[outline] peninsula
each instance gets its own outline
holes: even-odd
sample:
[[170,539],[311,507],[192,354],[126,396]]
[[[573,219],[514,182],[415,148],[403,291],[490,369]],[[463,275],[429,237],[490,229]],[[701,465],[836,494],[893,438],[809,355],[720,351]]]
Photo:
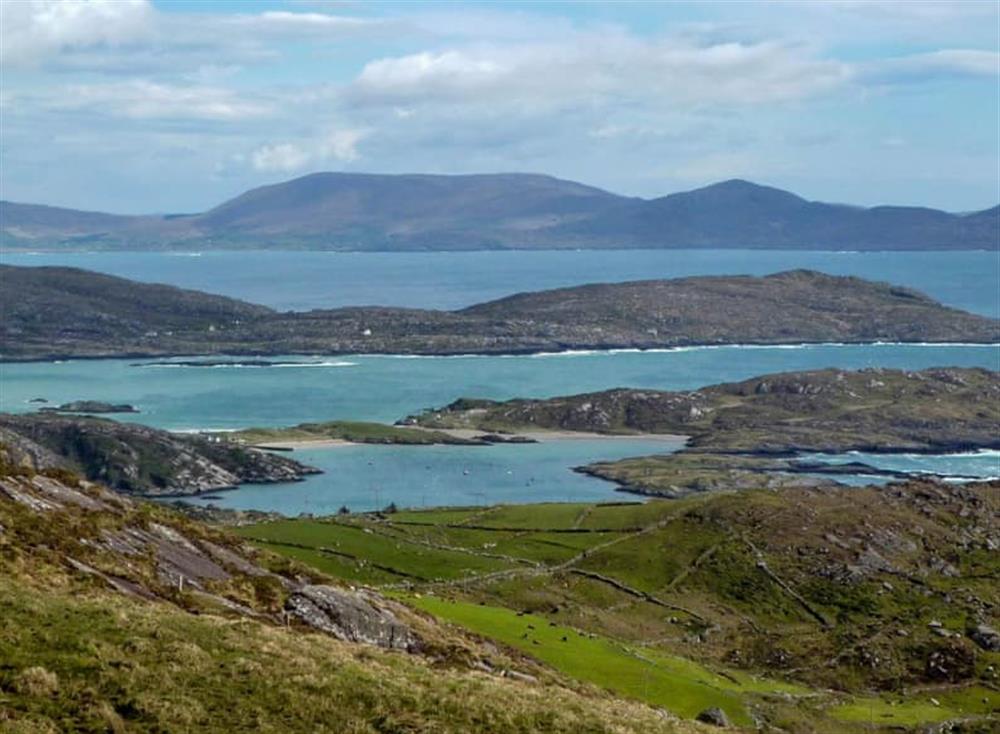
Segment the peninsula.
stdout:
[[454,311],[441,311],[370,306],[281,313],[266,307],[216,295],[129,280],[73,268],[0,266],[0,309],[5,314],[0,330],[0,361],[21,361],[72,358],[189,356],[390,353],[435,355],[529,353],[578,349],[654,349],[696,345],[903,342],[994,343],[1000,341],[1000,321],[948,307],[910,288],[799,269],[766,276],[717,276],[588,285],[516,295]]
[[401,423],[436,429],[469,429],[512,432],[545,429],[611,434],[682,434],[690,436],[686,449],[674,454],[591,464],[580,470],[619,483],[627,491],[671,497],[708,490],[766,486],[811,485],[818,483],[810,474],[845,472],[845,468],[828,470],[796,460],[801,454],[857,451],[876,453],[911,452],[938,453],[1000,448],[1000,372],[971,368],[939,368],[912,372],[887,369],[844,370],[834,369],[767,375],[687,392],[623,389],[560,398],[500,401],[461,399],[448,406],[404,419]]

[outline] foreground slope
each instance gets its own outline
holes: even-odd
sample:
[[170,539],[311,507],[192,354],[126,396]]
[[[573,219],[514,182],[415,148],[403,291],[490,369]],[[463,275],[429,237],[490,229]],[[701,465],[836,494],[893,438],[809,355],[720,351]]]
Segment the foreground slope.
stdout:
[[133,502],[62,472],[38,472],[4,459],[0,464],[0,731],[229,732],[419,732],[685,733],[698,729],[648,707],[614,699],[597,689],[569,683],[520,654],[503,652],[370,591],[339,586],[305,566],[250,549],[237,538],[184,518],[167,508]]
[[949,308],[914,290],[892,285],[801,270],[761,277],[719,276],[590,285],[513,296],[455,311],[362,307],[282,313],[232,299],[122,279],[70,268],[33,268],[0,266],[0,310],[4,315],[0,336],[0,359],[16,360],[86,357],[240,354],[247,355],[370,353],[452,354],[459,353],[514,353],[589,348],[651,348],[706,344],[837,342],[1000,342],[1000,321]]
[[736,179],[649,200],[620,196],[583,184],[535,174],[431,175],[388,175],[323,172],[253,189],[206,212],[192,215],[124,217],[0,201],[1,244],[6,247],[67,247],[80,249],[255,248],[303,248],[327,250],[463,250],[561,248],[767,248],[882,250],[955,249],[996,249],[1000,243],[1000,216],[995,209],[962,215],[921,207],[884,206],[869,208],[809,201],[789,192]]
[[463,627],[500,640],[572,676],[691,717],[709,705],[721,707],[732,721],[766,731],[809,732],[914,731],[946,721],[962,721],[966,732],[994,732],[1000,712],[999,554],[1000,482],[959,485],[914,480],[885,487],[754,490],[644,503],[525,505],[404,511],[393,514],[273,521],[238,529],[263,547],[316,566],[333,575],[409,592],[413,603]]

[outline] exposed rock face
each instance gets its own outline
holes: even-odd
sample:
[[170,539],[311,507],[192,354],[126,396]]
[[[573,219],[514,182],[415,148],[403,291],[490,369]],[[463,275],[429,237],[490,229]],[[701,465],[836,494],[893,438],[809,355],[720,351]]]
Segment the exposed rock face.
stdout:
[[286,609],[299,620],[312,627],[346,641],[366,643],[392,649],[411,650],[416,647],[416,639],[409,628],[400,622],[384,603],[377,602],[374,595],[356,591],[349,591],[325,585],[312,585],[295,589],[286,602]]
[[[400,617],[393,604],[371,592],[308,584],[299,579],[266,570],[244,545],[225,545],[225,538],[209,539],[197,525],[180,523],[174,526],[166,514],[161,521],[144,522],[135,516],[136,503],[98,484],[82,482],[75,486],[61,479],[33,473],[0,474],[0,519],[6,520],[11,507],[25,508],[29,513],[45,514],[53,524],[65,522],[67,513],[102,514],[104,521],[93,526],[88,537],[67,539],[64,563],[78,572],[101,579],[112,588],[124,594],[153,601],[171,599],[174,591],[194,595],[198,600],[239,615],[281,622],[275,606],[268,609],[249,607],[239,593],[227,593],[228,589],[259,585],[274,587],[272,594],[284,597],[284,607],[294,619],[309,627],[347,641],[412,652],[419,651],[419,638]],[[8,454],[0,444],[0,460]],[[0,523],[0,535],[6,533]]]
[[140,425],[95,418],[48,415],[0,415],[0,439],[8,444],[16,462],[39,469],[61,467],[77,471],[92,481],[100,481],[121,492],[148,496],[188,495],[234,487],[242,483],[260,483],[296,481],[319,471],[288,458],[193,436],[180,435]]

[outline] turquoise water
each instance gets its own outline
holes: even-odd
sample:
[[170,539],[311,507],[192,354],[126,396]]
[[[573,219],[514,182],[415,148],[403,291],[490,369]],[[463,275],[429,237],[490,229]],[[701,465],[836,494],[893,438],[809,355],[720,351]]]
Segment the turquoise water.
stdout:
[[132,366],[133,360],[68,361],[61,363],[0,364],[0,411],[23,412],[38,407],[26,401],[40,396],[55,404],[78,399],[134,403],[142,413],[125,418],[172,430],[241,428],[251,426],[285,426],[302,422],[339,419],[393,421],[425,408],[444,405],[461,396],[493,398],[542,397],[601,390],[620,386],[682,390],[779,371],[832,367],[855,368],[878,366],[912,369],[948,365],[1000,369],[1000,346],[882,345],[811,345],[794,347],[715,347],[643,352],[593,352],[501,357],[425,357],[355,356],[321,359],[290,356],[291,365],[282,367],[232,367]]
[[[133,403],[142,413],[120,417],[174,430],[223,429],[337,419],[393,421],[423,408],[442,405],[464,395],[503,399],[518,396],[549,396],[627,386],[669,389],[690,389],[770,372],[835,366],[849,368],[880,366],[914,369],[938,365],[1000,367],[1000,348],[992,346],[880,345],[813,345],[794,347],[717,347],[645,352],[599,352],[507,357],[427,357],[355,356],[332,358],[289,357],[284,367],[232,367],[134,366],[131,360],[78,361],[0,365],[0,410],[22,412],[38,407],[26,401],[40,396],[55,404],[80,398]],[[294,452],[293,456],[328,471],[298,484],[243,487],[211,501],[227,507],[266,509],[290,514],[334,512],[343,504],[360,511],[394,502],[402,506],[569,500],[590,501],[620,498],[611,484],[571,472],[571,468],[591,461],[669,451],[664,443],[639,440],[571,440],[529,445],[453,447],[352,446]],[[887,460],[894,457],[875,457],[871,463]]]
[[226,508],[271,510],[292,516],[300,513],[333,514],[344,504],[354,511],[378,510],[393,502],[402,507],[490,505],[500,503],[627,500],[631,496],[617,493],[610,483],[571,471],[571,467],[596,461],[669,452],[679,447],[666,442],[636,439],[591,440],[573,439],[521,445],[499,445],[484,447],[349,446],[295,451],[293,457],[325,470],[325,474],[311,477],[301,483],[277,485],[249,485],[231,492],[190,500],[198,504],[214,504]]
[[457,308],[517,292],[597,282],[608,282],[708,274],[766,274],[794,268],[808,268],[839,275],[853,275],[915,287],[950,305],[992,316],[1000,316],[1000,254],[993,252],[882,252],[874,253],[727,250],[632,250],[624,251],[542,251],[443,253],[207,252],[200,254],[115,253],[21,254],[0,253],[0,262],[22,265],[71,265],[144,281],[162,282],[213,292],[289,310],[376,304],[431,308]]

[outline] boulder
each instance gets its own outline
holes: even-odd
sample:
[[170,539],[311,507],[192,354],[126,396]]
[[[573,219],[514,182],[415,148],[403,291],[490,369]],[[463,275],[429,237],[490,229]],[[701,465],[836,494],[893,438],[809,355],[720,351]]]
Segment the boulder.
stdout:
[[984,650],[992,652],[1000,652],[1000,634],[996,629],[984,624],[980,624],[968,633],[969,638]]
[[410,628],[398,620],[392,612],[367,594],[323,585],[308,585],[295,590],[287,599],[285,607],[290,614],[309,626],[345,641],[364,643],[386,648],[411,651],[417,646],[417,639]]
[[717,707],[711,707],[699,713],[696,718],[697,721],[721,728],[728,728],[730,724],[728,717],[722,709]]

